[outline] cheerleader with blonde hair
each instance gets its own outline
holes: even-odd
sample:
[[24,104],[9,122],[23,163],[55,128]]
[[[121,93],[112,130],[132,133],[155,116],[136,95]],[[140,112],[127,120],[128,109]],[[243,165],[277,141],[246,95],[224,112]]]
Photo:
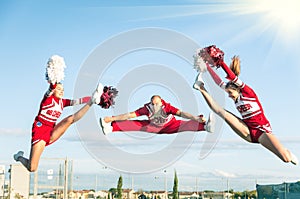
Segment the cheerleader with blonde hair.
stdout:
[[[213,45],[202,49],[194,56],[195,60],[195,66],[200,72],[197,77],[193,87],[200,91],[210,108],[218,115],[225,120],[225,121],[232,129],[235,133],[245,140],[251,143],[259,143],[280,158],[283,162],[290,162],[296,165],[298,164],[298,160],[296,156],[284,147],[272,132],[272,129],[270,123],[265,116],[263,108],[255,92],[246,84],[238,78],[240,71],[240,60],[238,56],[234,56],[229,68],[223,60],[225,54],[220,49]],[[204,82],[201,76],[206,69],[217,85],[218,85],[228,93],[228,97],[232,99],[237,109],[241,115],[241,118],[230,112],[222,108],[212,97],[207,91],[204,86]],[[228,82],[225,84],[214,70],[213,67],[222,68],[227,75]],[[204,64],[200,64],[199,59],[203,59]]]

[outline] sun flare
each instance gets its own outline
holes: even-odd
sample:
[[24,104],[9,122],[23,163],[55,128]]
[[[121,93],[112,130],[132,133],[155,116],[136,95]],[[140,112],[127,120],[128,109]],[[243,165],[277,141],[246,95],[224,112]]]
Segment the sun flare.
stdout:
[[295,36],[299,33],[300,29],[300,14],[299,10],[300,6],[300,1],[298,0],[253,0],[255,1],[251,1],[250,9],[253,9],[253,12],[261,13],[264,17],[264,21],[269,22],[269,23],[274,25],[278,31],[279,33],[283,33],[284,35]]
[[293,27],[299,23],[300,13],[298,9],[300,8],[300,2],[297,0],[275,0],[271,1],[265,0],[261,0],[258,5],[262,7],[262,11],[265,11],[270,19],[277,20],[280,25],[283,25],[287,27]]

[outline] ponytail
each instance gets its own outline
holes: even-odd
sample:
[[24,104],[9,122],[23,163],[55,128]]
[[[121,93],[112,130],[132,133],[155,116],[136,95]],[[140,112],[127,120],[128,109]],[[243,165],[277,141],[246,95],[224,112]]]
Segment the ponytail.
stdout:
[[232,61],[230,65],[230,68],[235,75],[238,76],[239,76],[240,72],[240,61],[239,56],[234,56],[232,59]]

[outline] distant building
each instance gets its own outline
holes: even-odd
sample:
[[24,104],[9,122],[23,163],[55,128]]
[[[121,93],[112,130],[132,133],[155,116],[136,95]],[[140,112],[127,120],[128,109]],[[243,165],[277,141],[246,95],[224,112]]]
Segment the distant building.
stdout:
[[4,198],[5,196],[5,165],[0,165],[0,198]]
[[95,192],[92,190],[84,190],[76,191],[72,190],[74,191],[69,192],[69,198],[72,199],[93,199],[97,198],[95,196]]
[[203,199],[212,199],[210,198],[217,199],[229,199],[233,198],[233,194],[232,193],[222,192],[211,192],[211,193],[209,192],[205,193],[207,192],[203,192],[200,198]]
[[10,197],[8,198],[12,199],[17,198],[15,197],[27,199],[29,198],[30,182],[30,174],[26,168],[23,165],[19,164],[13,164],[11,165],[10,166],[10,181],[9,179]]
[[212,199],[229,199],[233,197],[233,195],[232,193],[222,192],[201,192],[197,193],[193,192],[179,192],[179,199]]
[[274,184],[266,185],[256,185],[256,188],[258,196],[257,198],[260,199],[279,199],[277,198],[299,199],[300,197],[300,182],[298,181],[299,182],[291,183]]
[[199,195],[194,192],[179,192],[179,199],[198,199],[199,197]]
[[3,194],[0,198],[8,198],[9,192],[9,181],[7,180],[5,180],[4,184],[4,188],[3,189],[4,193]]
[[154,191],[146,192],[142,193],[147,197],[145,198],[156,199],[168,199],[168,192],[164,191],[160,191],[160,190],[158,191]]
[[108,199],[109,192],[107,191],[99,190],[101,191],[97,191],[95,194],[96,199],[97,198],[104,199]]
[[133,193],[135,193],[133,189],[122,189],[122,199],[132,199],[136,198],[135,194]]

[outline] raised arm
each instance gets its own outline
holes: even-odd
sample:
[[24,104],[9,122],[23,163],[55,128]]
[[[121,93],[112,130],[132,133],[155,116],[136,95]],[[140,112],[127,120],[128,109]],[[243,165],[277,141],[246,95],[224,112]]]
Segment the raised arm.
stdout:
[[50,83],[49,87],[44,96],[46,97],[50,97],[53,93],[54,89],[55,91],[56,85],[57,84],[54,84]]
[[71,106],[82,104],[88,103],[91,99],[91,97],[89,96],[85,96],[87,97],[83,97],[78,99],[71,100],[70,103]]
[[239,75],[240,70],[239,69],[240,67],[239,60],[238,56],[234,56],[232,60],[232,71],[230,66],[230,68],[229,68],[224,61],[224,52],[220,49],[215,46],[216,45],[211,45],[200,50],[199,53],[197,50],[197,56],[200,56],[206,64],[207,68],[207,69],[212,77],[216,83],[218,85],[222,87],[222,81],[213,70],[211,67],[215,67],[219,68],[220,67],[226,72],[227,76],[226,78],[228,79],[240,87],[244,87],[246,85],[236,76]]
[[137,117],[136,112],[131,112],[123,114],[122,114],[115,116],[108,116],[104,118],[105,122],[109,123],[108,122],[118,121],[122,121],[130,119]]
[[214,70],[214,69],[207,64],[207,70],[212,78],[213,78],[214,82],[223,89],[225,89],[225,85],[226,85],[225,83],[218,75]]
[[222,62],[218,65],[220,65],[223,70],[224,70],[227,75],[227,77],[226,78],[231,81],[238,86],[243,88],[245,85],[245,83],[240,80],[236,74],[235,76],[235,73],[227,66],[225,62]]
[[195,116],[187,112],[184,112],[180,110],[179,109],[176,113],[176,115],[186,119],[194,120],[200,122],[204,122],[206,121],[204,117],[202,116],[204,115],[196,116]]

